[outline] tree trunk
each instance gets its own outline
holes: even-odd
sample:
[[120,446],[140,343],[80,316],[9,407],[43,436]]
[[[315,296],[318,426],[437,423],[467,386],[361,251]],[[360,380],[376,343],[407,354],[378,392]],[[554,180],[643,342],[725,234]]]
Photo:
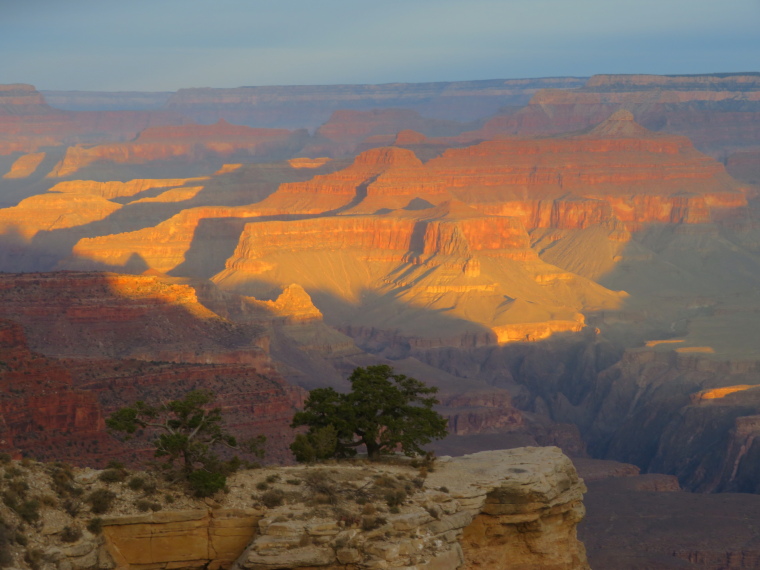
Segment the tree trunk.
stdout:
[[381,452],[381,446],[377,443],[373,441],[364,441],[367,451],[368,459],[372,460],[376,460],[380,458]]

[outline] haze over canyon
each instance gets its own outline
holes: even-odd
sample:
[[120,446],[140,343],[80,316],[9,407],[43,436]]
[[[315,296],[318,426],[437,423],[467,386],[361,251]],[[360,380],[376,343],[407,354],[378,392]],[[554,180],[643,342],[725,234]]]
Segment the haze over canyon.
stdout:
[[[135,464],[147,453],[106,433],[104,417],[134,400],[163,401],[197,388],[213,389],[233,428],[246,435],[267,434],[267,461],[290,464],[291,420],[311,388],[330,386],[345,392],[347,375],[357,367],[383,363],[440,389],[438,410],[448,418],[450,437],[431,446],[441,456],[526,446],[559,446],[572,460],[590,488],[588,521],[579,530],[594,568],[756,568],[760,560],[756,507],[760,493],[760,72],[699,75],[614,75],[408,84],[195,88],[170,93],[45,91],[23,84],[0,85],[0,453],[99,466],[115,459]],[[725,517],[725,536],[679,519],[685,512]],[[663,527],[636,522],[639,507]]]

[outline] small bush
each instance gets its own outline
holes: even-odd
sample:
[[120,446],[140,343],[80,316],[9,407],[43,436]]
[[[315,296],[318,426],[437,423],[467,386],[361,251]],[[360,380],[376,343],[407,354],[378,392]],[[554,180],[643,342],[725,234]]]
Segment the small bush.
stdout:
[[290,447],[297,461],[303,463],[311,463],[317,461],[323,461],[333,457],[336,452],[338,440],[337,431],[333,425],[329,425],[318,429],[310,433],[306,434],[298,434]]
[[14,466],[10,466],[5,469],[4,477],[7,479],[12,479],[18,477],[23,476],[24,471]]
[[256,485],[256,489],[259,490],[263,491],[269,489],[269,487],[268,483],[261,481],[263,482],[258,482]]
[[361,527],[363,531],[369,531],[374,530],[384,525],[388,521],[384,518],[379,516],[363,516],[361,523]]
[[10,551],[10,546],[13,536],[13,531],[2,521],[0,521],[0,569],[9,566],[13,561]]
[[136,507],[142,512],[153,511],[158,511],[162,508],[160,504],[156,502],[149,501],[144,499],[140,499],[135,503]]
[[23,498],[26,495],[26,491],[29,490],[29,485],[25,481],[15,479],[10,481],[7,486],[9,491]]
[[98,475],[98,479],[106,483],[111,483],[122,482],[126,479],[127,475],[126,471],[119,469],[108,469],[103,471]]
[[136,491],[142,489],[145,485],[145,480],[143,477],[135,476],[128,481],[127,485],[131,490]]
[[392,514],[396,514],[400,513],[400,510],[398,506],[392,506],[394,507],[390,507],[389,512]]
[[90,504],[91,510],[94,514],[103,514],[108,512],[112,508],[114,500],[116,499],[116,494],[105,489],[99,489],[92,492],[87,498],[87,502]]
[[214,472],[210,472],[202,470],[196,470],[190,474],[188,478],[190,485],[196,496],[201,497],[208,497],[219,491],[224,490],[226,483],[226,478],[222,473]]
[[374,504],[368,503],[363,506],[362,513],[364,515],[372,515],[376,514],[377,510]]
[[294,485],[296,486],[301,484],[303,480],[299,479],[288,479],[287,481],[286,479],[286,483],[290,485]]
[[80,513],[82,502],[76,499],[69,498],[64,501],[62,505],[65,512],[72,517],[75,517]]
[[271,474],[266,477],[266,482],[271,484],[276,482],[280,480],[280,476],[277,474]]
[[60,540],[66,543],[70,543],[78,541],[82,536],[82,532],[78,526],[67,526],[60,532]]
[[34,463],[32,459],[28,457],[25,457],[21,459],[20,463],[23,467],[27,468],[31,467]]
[[406,491],[401,490],[397,490],[389,492],[384,495],[384,499],[389,507],[397,507],[403,504],[407,497]]
[[445,493],[449,493],[449,489],[447,487],[443,486],[441,487],[439,487],[439,491]]
[[14,509],[21,519],[30,524],[35,522],[40,518],[39,511],[40,503],[35,499],[24,501]]
[[106,466],[107,469],[111,469],[124,470],[125,468],[125,464],[117,460],[110,460]]
[[173,495],[169,494],[165,494],[164,497],[164,501],[168,504],[174,503],[175,499]]
[[7,453],[0,453],[0,464],[6,464],[10,462],[11,460],[11,455]]
[[154,482],[146,482],[143,486],[143,493],[146,495],[151,495],[156,493],[158,489],[156,483]]
[[40,495],[39,499],[42,505],[53,508],[57,507],[58,503],[55,497],[49,494]]
[[272,508],[277,507],[282,505],[284,500],[284,495],[283,491],[279,490],[271,490],[264,493],[261,497],[261,502],[268,508]]
[[98,535],[102,532],[102,519],[99,517],[95,517],[90,520],[87,525],[87,530],[93,534]]

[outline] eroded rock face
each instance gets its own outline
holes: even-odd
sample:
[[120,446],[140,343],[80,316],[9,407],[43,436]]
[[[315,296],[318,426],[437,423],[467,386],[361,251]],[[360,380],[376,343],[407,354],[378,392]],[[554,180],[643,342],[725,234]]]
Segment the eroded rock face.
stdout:
[[583,516],[582,495],[585,489],[568,459],[557,448],[522,448],[517,450],[486,452],[453,459],[441,458],[439,467],[426,479],[426,490],[419,493],[397,514],[388,514],[378,528],[365,532],[332,521],[291,519],[278,522],[276,509],[259,522],[259,534],[238,560],[233,569],[317,568],[334,569],[349,564],[377,568],[407,568],[451,570],[461,568],[588,569],[583,546],[575,537],[575,526]]
[[638,120],[647,127],[689,137],[700,150],[721,158],[738,149],[757,146],[760,136],[757,117],[760,112],[760,83],[757,74],[726,74],[690,76],[615,75],[598,75],[591,78],[582,88],[569,90],[548,89],[537,92],[528,106],[515,113],[494,118],[482,128],[481,136],[492,137],[498,134],[550,134],[581,130],[597,123],[614,111],[622,108],[632,111]]
[[54,146],[79,142],[90,142],[108,140],[123,140],[133,137],[140,131],[150,126],[160,125],[181,124],[189,121],[175,113],[163,111],[145,111],[79,112],[63,111],[49,106],[42,95],[32,85],[18,84],[0,85],[0,156],[15,153],[34,153],[42,146]]
[[0,416],[0,451],[16,454],[38,448],[42,453],[69,445],[74,441],[95,442],[103,445],[107,440],[103,410],[94,393],[76,388],[70,372],[62,363],[30,351],[22,328],[19,324],[3,320],[0,324]]
[[214,125],[186,125],[149,128],[142,131],[136,140],[130,142],[105,144],[92,147],[74,146],[68,149],[64,158],[48,176],[54,178],[66,177],[96,162],[107,162],[121,164],[142,164],[153,161],[182,160],[187,161],[241,154],[251,157],[259,155],[288,155],[302,147],[306,133],[272,129],[259,129],[229,124],[223,120]]
[[229,568],[254,536],[257,524],[262,515],[261,510],[249,509],[209,509],[205,510],[174,511],[127,517],[108,517],[103,520],[104,545],[116,568],[121,570],[147,568],[174,568],[180,566],[186,568],[208,568],[214,570],[221,568]]
[[[240,471],[228,479],[229,491],[203,500],[184,494],[181,487],[156,478],[161,494],[171,494],[178,506],[143,515],[139,511],[141,493],[121,483],[103,481],[93,469],[78,470],[29,462],[13,465],[11,478],[25,478],[34,484],[34,492],[54,492],[56,481],[64,477],[87,494],[95,490],[116,492],[110,512],[101,517],[102,535],[83,529],[91,514],[47,504],[42,508],[40,524],[29,527],[26,545],[10,544],[10,552],[18,567],[25,568],[24,551],[39,549],[54,568],[138,570],[183,568],[325,570],[368,568],[432,570],[458,570],[476,568],[587,570],[583,546],[575,537],[576,522],[583,516],[582,494],[586,491],[569,460],[556,448],[522,448],[513,450],[484,452],[459,458],[440,458],[429,473],[405,462],[276,467]],[[5,526],[18,527],[21,518],[4,504],[0,504]],[[81,536],[71,543],[61,542],[66,527],[82,528]],[[386,495],[392,491],[398,499],[391,508]],[[487,543],[481,543],[483,528],[488,527]],[[265,486],[267,491],[250,493]],[[270,502],[269,495],[281,498]]]

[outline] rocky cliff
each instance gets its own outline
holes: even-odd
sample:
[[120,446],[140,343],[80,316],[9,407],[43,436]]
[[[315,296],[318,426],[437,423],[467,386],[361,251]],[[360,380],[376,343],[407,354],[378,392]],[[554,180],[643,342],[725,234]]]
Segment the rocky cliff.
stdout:
[[497,134],[550,134],[579,130],[590,127],[621,108],[633,112],[637,120],[649,128],[686,136],[701,150],[722,159],[736,150],[759,145],[760,133],[757,126],[760,109],[760,84],[757,74],[748,73],[729,74],[678,76],[631,75],[601,75],[592,77],[582,88],[571,90],[548,89],[537,92],[528,106],[514,113],[494,118],[483,127],[480,136],[491,137]]
[[171,127],[158,127],[145,129],[134,141],[99,145],[90,147],[81,145],[70,147],[61,162],[57,164],[48,176],[55,178],[66,177],[96,162],[123,164],[142,164],[155,161],[200,161],[213,157],[245,156],[249,159],[264,156],[271,158],[289,156],[303,146],[306,135],[305,131],[294,132],[281,129],[257,129],[229,124],[225,120],[212,125],[187,125]]
[[188,121],[176,113],[164,111],[129,111],[77,112],[65,111],[49,106],[42,95],[32,85],[13,84],[0,86],[0,155],[34,152],[41,147],[54,146],[79,142],[83,143],[107,140],[125,140],[132,137],[147,127],[159,125],[181,124]]
[[[120,514],[102,517],[102,536],[83,531],[72,541],[64,536],[64,527],[81,528],[85,514],[76,517],[48,505],[41,510],[41,526],[32,528],[25,546],[12,545],[8,552],[19,567],[26,568],[23,552],[36,550],[58,568],[171,568],[175,567],[328,569],[358,567],[448,569],[492,567],[496,560],[502,569],[588,569],[583,545],[576,539],[576,526],[584,514],[582,495],[585,489],[570,461],[555,448],[525,448],[509,451],[483,453],[436,462],[434,471],[422,473],[405,463],[396,466],[379,464],[300,467],[241,472],[230,479],[230,493],[205,503],[184,497],[162,483],[162,492],[173,496],[175,506],[150,515],[135,514],[140,495],[123,484],[98,482],[94,472],[73,474],[72,484],[90,490],[108,487],[118,492],[112,509]],[[40,465],[27,463],[14,477],[38,474],[33,492],[48,492],[53,483]],[[17,526],[18,516],[3,505],[5,525]],[[251,495],[254,486],[264,489],[264,480],[269,490]]]

